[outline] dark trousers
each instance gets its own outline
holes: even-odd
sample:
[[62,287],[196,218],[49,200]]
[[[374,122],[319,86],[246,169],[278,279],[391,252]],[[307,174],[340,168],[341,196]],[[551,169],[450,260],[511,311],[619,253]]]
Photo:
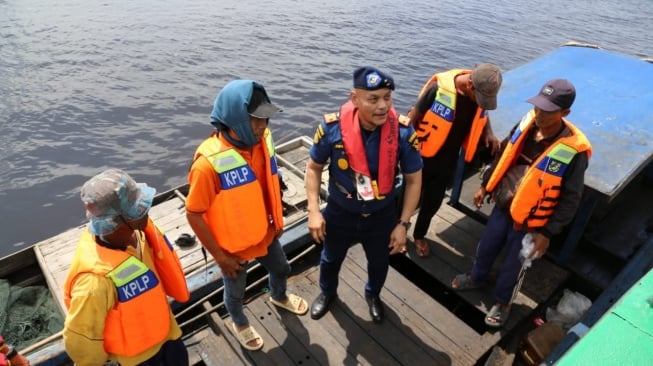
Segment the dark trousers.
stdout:
[[368,280],[365,287],[366,296],[378,296],[383,288],[389,269],[390,235],[397,222],[397,218],[394,203],[385,208],[366,217],[359,214],[349,212],[330,202],[323,213],[326,221],[326,235],[320,259],[320,285],[322,293],[326,295],[336,295],[337,291],[339,271],[349,248],[357,242],[362,244],[367,260]]
[[189,358],[187,350],[181,338],[175,340],[171,340],[164,343],[159,352],[154,356],[148,360],[138,365],[140,366],[189,366]]
[[509,304],[512,296],[513,289],[516,284],[520,269],[522,264],[519,258],[519,253],[522,246],[522,240],[527,231],[517,231],[513,229],[513,221],[509,214],[504,212],[498,208],[494,207],[491,213],[484,231],[477,248],[476,256],[472,270],[471,277],[474,282],[485,283],[492,268],[494,262],[501,251],[505,246],[507,251],[504,261],[496,281],[494,295],[497,302],[505,305]]
[[413,239],[423,239],[427,233],[431,220],[441,206],[447,188],[452,181],[455,170],[455,164],[448,164],[452,166],[444,166],[438,158],[423,158],[424,166],[422,172],[422,182],[421,195],[419,204],[420,208],[413,233]]

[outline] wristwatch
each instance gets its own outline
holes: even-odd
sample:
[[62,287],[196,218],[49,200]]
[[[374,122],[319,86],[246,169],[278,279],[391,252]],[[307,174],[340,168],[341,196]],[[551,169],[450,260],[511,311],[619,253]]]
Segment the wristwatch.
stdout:
[[411,226],[411,222],[407,221],[403,221],[399,220],[397,223],[399,226],[399,224],[403,226],[406,230],[407,232]]

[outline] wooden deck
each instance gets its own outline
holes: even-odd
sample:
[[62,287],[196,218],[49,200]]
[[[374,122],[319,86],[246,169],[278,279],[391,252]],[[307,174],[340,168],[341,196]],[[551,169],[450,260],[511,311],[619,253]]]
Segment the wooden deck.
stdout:
[[[306,316],[297,316],[272,306],[260,288],[267,282],[259,277],[245,308],[250,320],[264,339],[265,345],[261,351],[249,352],[241,348],[227,326],[228,319],[221,304],[221,273],[210,257],[205,261],[200,244],[190,249],[177,248],[192,291],[211,284],[209,293],[198,298],[196,294],[190,304],[175,306],[193,365],[340,365],[477,365],[500,340],[553,294],[569,273],[546,260],[537,261],[527,273],[523,288],[518,296],[509,321],[502,330],[494,331],[471,326],[469,319],[460,319],[451,305],[443,305],[397,270],[391,269],[381,297],[386,305],[386,320],[380,325],[371,322],[363,291],[366,278],[365,257],[359,244],[352,247],[340,273],[339,298],[325,317],[317,321]],[[413,244],[409,242],[408,264],[423,273],[421,281],[447,287],[453,275],[470,270],[477,241],[483,230],[483,225],[444,203],[432,222],[427,238],[431,247],[431,257],[417,258]],[[304,221],[305,197],[303,183],[307,146],[280,154],[281,171],[289,188],[284,194],[288,225],[294,227],[287,231],[282,240],[297,242],[294,238],[307,234]],[[35,248],[47,282],[65,315],[61,291],[76,243],[85,226],[79,226],[38,244]],[[319,245],[294,262],[288,290],[304,297],[310,303],[319,293]],[[173,241],[182,233],[193,233],[185,219],[184,196],[179,192],[152,207],[150,215]],[[483,315],[494,302],[490,288],[476,291],[461,292],[457,301],[476,310],[477,323],[482,323]],[[45,355],[38,351],[30,355],[34,365]],[[254,272],[248,280],[254,281],[257,270],[253,267]],[[295,248],[293,254],[302,250]]]
[[[277,308],[267,301],[267,296],[259,292],[246,306],[246,311],[251,322],[264,339],[265,347],[259,352],[248,352],[240,347],[228,327],[229,318],[221,318],[214,313],[206,316],[211,326],[189,336],[185,342],[190,346],[191,358],[195,364],[218,365],[236,364],[259,365],[277,364],[296,365],[473,365],[478,363],[498,342],[541,303],[547,300],[567,276],[567,272],[547,261],[539,261],[528,271],[522,291],[518,296],[510,319],[505,328],[499,331],[485,330],[478,332],[392,267],[381,297],[386,305],[386,319],[382,325],[373,324],[364,297],[364,285],[367,278],[365,256],[359,244],[350,249],[342,268],[337,300],[329,313],[319,320],[312,320],[309,315],[298,316]],[[448,282],[453,275],[471,266],[470,253],[483,227],[445,204],[435,218],[429,236],[432,255],[425,259],[416,257],[412,244],[407,256],[439,282]],[[310,303],[319,293],[319,245],[297,265],[293,265],[293,275],[289,280],[288,291],[302,296]],[[459,293],[462,299],[477,308],[481,317],[494,302],[489,289]]]
[[[58,235],[36,244],[35,251],[46,280],[60,307],[62,314],[66,314],[62,291],[66,276],[78,241],[87,224],[83,224]],[[295,144],[281,146],[279,153],[279,168],[289,189],[284,192],[285,225],[289,226],[305,217],[305,195],[303,187],[303,177],[298,173],[297,166],[304,167],[299,160],[299,156],[308,156],[307,141],[299,141]],[[166,234],[172,242],[183,233],[187,233],[192,235],[193,231],[188,224],[185,214],[185,192],[178,191],[169,193],[163,202],[155,203],[148,214]],[[187,276],[197,272],[209,272],[209,277],[203,279],[207,282],[218,280],[222,277],[215,265],[206,270],[207,265],[199,243],[188,250],[174,245]]]
[[[207,329],[190,337],[187,342],[190,346],[192,358],[196,363],[200,360],[208,365],[235,364],[268,365],[272,364],[295,365],[472,365],[492,345],[491,340],[473,331],[463,322],[396,271],[391,269],[382,297],[386,305],[386,317],[384,323],[380,325],[371,322],[364,296],[364,285],[367,279],[364,254],[359,244],[351,249],[342,268],[338,293],[339,297],[325,316],[319,320],[312,320],[309,315],[298,316],[277,308],[268,302],[266,296],[259,296],[247,304],[247,313],[251,322],[264,339],[264,348],[257,352],[244,351],[237,343],[227,327],[229,320],[213,319],[213,329]],[[319,251],[315,250],[306,257],[305,269],[289,279],[288,290],[305,298],[310,302],[319,292],[318,282],[319,270],[315,265],[319,259]],[[208,346],[220,344],[213,357]]]
[[[430,274],[434,279],[447,286],[456,274],[467,272],[471,270],[477,244],[484,226],[444,203],[432,221],[426,238],[431,248],[431,255],[425,259],[417,256],[414,245],[409,246],[409,256],[413,262]],[[488,332],[486,336],[493,338],[512,329],[516,324],[529,314],[541,303],[545,302],[569,276],[569,272],[547,260],[533,261],[532,267],[527,270],[522,288],[518,294],[513,305],[510,318],[504,328],[497,333]],[[469,291],[460,291],[456,293],[468,303],[473,305],[484,315],[495,302],[492,293],[493,277],[485,288]],[[500,267],[502,261],[498,260],[494,267],[495,274]]]

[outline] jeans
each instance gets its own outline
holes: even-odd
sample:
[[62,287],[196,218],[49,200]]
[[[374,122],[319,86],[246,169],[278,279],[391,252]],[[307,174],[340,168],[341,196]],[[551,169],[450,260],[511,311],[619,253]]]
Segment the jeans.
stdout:
[[335,204],[329,203],[326,208],[324,214],[326,222],[326,235],[320,261],[320,287],[323,294],[329,296],[337,294],[338,276],[342,264],[350,247],[358,242],[362,244],[367,260],[368,281],[365,286],[365,293],[367,297],[375,297],[379,295],[384,285],[389,268],[390,236],[397,223],[397,218],[394,204],[390,204],[385,208],[366,217],[360,214],[348,212]]
[[[256,258],[269,273],[269,282],[270,294],[273,299],[278,301],[282,301],[286,299],[286,293],[287,277],[291,270],[290,265],[279,241],[276,238],[268,248],[268,252],[265,256]],[[246,285],[246,269],[237,272],[236,278],[230,278],[223,275],[224,287],[224,300],[225,306],[235,325],[240,327],[249,324],[248,319],[244,312],[243,305],[243,299],[245,295]]]
[[498,303],[505,305],[509,305],[514,287],[516,285],[519,273],[522,264],[519,258],[519,253],[522,246],[522,240],[527,231],[517,231],[513,229],[513,221],[509,214],[504,212],[496,207],[494,207],[491,213],[484,231],[477,248],[476,256],[471,273],[471,277],[473,281],[481,284],[486,282],[494,262],[503,248],[507,246],[507,251],[506,256],[496,281],[494,293],[495,299]]

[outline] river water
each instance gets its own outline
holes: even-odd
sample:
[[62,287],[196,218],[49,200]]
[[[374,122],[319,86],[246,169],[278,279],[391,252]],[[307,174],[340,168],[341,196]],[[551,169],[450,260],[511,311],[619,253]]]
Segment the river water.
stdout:
[[371,64],[393,75],[398,86],[393,98],[398,111],[406,111],[426,79],[435,71],[456,67],[470,68],[482,61],[496,62],[505,72],[572,40],[596,44],[603,48],[639,57],[653,57],[653,33],[650,28],[653,11],[652,0],[551,0],[547,1],[509,0],[480,1],[298,0],[155,0],[0,0],[0,258],[86,221],[78,193],[82,184],[91,176],[109,167],[119,167],[161,191],[183,184],[195,147],[212,131],[208,121],[213,99],[222,85],[235,78],[251,78],[264,83],[273,101],[285,110],[270,122],[278,144],[299,135],[311,135],[320,115],[335,111],[345,101],[354,68]]

